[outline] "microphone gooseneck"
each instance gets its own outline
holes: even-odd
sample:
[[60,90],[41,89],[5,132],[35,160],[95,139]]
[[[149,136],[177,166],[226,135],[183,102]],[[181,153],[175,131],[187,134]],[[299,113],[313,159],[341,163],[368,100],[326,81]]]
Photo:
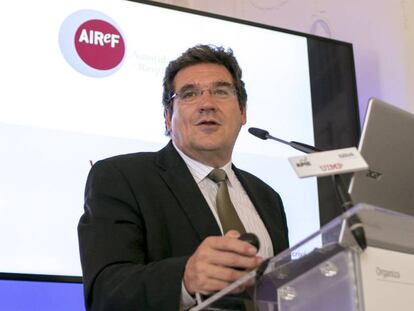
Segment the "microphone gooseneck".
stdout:
[[313,146],[312,146],[302,143],[294,141],[286,141],[276,137],[270,135],[268,131],[258,128],[254,127],[250,127],[248,130],[249,133],[259,138],[264,140],[269,139],[271,139],[290,146],[291,147],[305,153],[310,153],[323,151]]

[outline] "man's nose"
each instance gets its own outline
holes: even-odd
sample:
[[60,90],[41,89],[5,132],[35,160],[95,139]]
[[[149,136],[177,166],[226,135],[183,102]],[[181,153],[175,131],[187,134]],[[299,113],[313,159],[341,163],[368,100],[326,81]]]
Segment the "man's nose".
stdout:
[[215,110],[216,108],[216,103],[209,89],[203,89],[200,95],[198,106],[199,104],[199,109],[204,111],[205,110]]

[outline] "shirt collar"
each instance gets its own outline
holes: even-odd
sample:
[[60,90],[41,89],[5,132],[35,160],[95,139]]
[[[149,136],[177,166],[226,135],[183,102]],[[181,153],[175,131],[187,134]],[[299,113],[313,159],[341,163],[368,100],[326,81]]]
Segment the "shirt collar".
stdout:
[[[191,158],[188,156],[176,146],[173,141],[173,145],[186,164],[194,178],[197,184],[204,180],[207,176],[214,168],[214,167],[209,166]],[[232,164],[231,160],[220,168],[226,171],[230,184],[232,184],[232,181],[235,175],[232,169]]]

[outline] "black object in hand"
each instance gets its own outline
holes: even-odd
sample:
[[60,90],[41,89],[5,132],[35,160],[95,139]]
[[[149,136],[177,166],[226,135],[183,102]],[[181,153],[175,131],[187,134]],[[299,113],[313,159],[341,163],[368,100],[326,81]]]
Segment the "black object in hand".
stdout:
[[260,242],[257,236],[253,233],[243,233],[239,238],[239,240],[245,241],[249,243],[255,247],[258,251],[260,247]]

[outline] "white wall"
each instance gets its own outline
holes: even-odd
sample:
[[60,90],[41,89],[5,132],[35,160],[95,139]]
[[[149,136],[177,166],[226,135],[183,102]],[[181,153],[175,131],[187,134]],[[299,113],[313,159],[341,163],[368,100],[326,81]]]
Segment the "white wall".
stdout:
[[412,85],[414,81],[414,0],[367,0],[363,1],[353,0],[344,1],[340,0],[159,0],[161,2],[257,22],[274,26],[327,37],[352,43],[354,48],[357,82],[361,115],[363,117],[368,99],[372,96],[380,98],[404,109],[414,112],[414,89]]

